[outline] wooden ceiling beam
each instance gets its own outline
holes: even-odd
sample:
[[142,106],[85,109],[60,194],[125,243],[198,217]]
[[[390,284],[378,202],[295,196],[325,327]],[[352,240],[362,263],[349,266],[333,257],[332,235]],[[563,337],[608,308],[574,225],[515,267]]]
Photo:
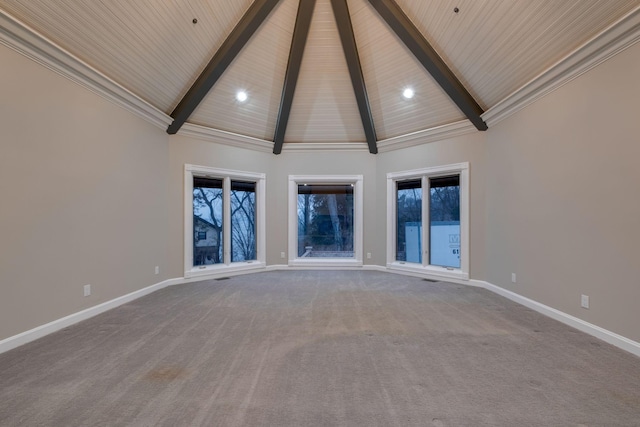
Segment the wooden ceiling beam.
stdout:
[[338,29],[344,53],[348,67],[362,123],[370,153],[377,154],[377,140],[374,123],[361,66],[350,15],[346,0],[331,0],[332,6]]
[[484,111],[424,37],[394,0],[368,0],[378,13],[416,58],[431,75],[458,107],[476,127],[479,130],[483,131],[489,128],[481,117]]
[[167,134],[175,134],[195,110],[217,81],[278,3],[280,0],[255,0],[226,39],[197,79],[176,107],[171,114],[173,121],[167,130]]
[[300,0],[292,40],[283,88],[274,137],[274,145],[273,154],[281,154],[294,95],[298,79],[302,61],[316,0]]

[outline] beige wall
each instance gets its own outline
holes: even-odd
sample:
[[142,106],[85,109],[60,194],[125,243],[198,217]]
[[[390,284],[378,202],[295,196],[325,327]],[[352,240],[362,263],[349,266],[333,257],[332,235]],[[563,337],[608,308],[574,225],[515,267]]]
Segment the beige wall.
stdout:
[[[167,178],[168,162],[167,137],[165,133],[86,90],[7,48],[0,46],[0,236],[0,340],[166,279]],[[92,284],[93,296],[83,297],[84,284]],[[161,266],[161,275],[154,275],[155,265]]]
[[[380,250],[376,246],[377,237],[384,229],[379,222],[379,216],[375,209],[375,199],[379,194],[379,190],[376,186],[376,156],[364,151],[348,152],[284,153],[276,157],[274,175],[270,178],[272,191],[276,196],[277,204],[271,206],[270,214],[266,221],[278,231],[268,236],[268,249],[273,249],[267,262],[275,264],[286,264],[286,260],[280,259],[280,252],[285,251],[288,255],[287,232],[288,175],[363,175],[364,222],[363,227],[363,263],[368,264],[378,264],[377,257]],[[372,253],[372,259],[366,259],[366,252]]]
[[[469,275],[471,279],[484,280],[485,273],[485,168],[486,132],[477,132],[450,139],[399,150],[379,154],[377,173],[377,184],[379,189],[376,209],[381,217],[382,229],[386,230],[386,173],[397,172],[463,162],[469,162],[470,189],[469,212],[470,222],[469,227],[470,241],[469,256],[470,268]],[[382,246],[383,252],[386,248],[386,233],[378,243],[378,246]],[[384,257],[376,260],[378,265],[385,265],[386,260]]]
[[280,257],[281,251],[288,255],[288,176],[294,174],[304,175],[359,174],[364,175],[365,206],[364,251],[377,252],[373,249],[374,241],[371,237],[378,233],[374,200],[376,196],[375,181],[375,156],[364,152],[351,152],[329,153],[325,152],[305,153],[297,153],[285,152],[277,156],[273,154],[241,149],[194,138],[177,135],[170,138],[170,247],[171,273],[176,277],[181,277],[184,273],[183,257],[184,239],[183,235],[184,165],[190,164],[266,174],[266,219],[268,226],[266,232],[267,251],[266,260],[268,265],[282,265],[288,262]]
[[[269,176],[273,167],[272,162],[273,154],[241,149],[198,139],[179,135],[170,136],[169,151],[169,203],[168,207],[169,219],[169,226],[167,230],[169,242],[168,248],[170,264],[169,270],[172,277],[184,277],[184,165],[188,164],[250,172],[267,174],[267,203],[269,204],[272,197],[271,185]],[[268,231],[267,241],[269,241],[272,231]],[[268,225],[271,218],[267,217]]]
[[[497,125],[490,130],[374,156],[365,152],[284,153],[279,156],[222,145],[178,135],[172,136],[14,52],[0,46],[0,128],[2,132],[0,164],[0,340],[158,282],[183,275],[183,165],[187,163],[267,174],[267,265],[284,264],[279,253],[287,251],[287,178],[289,174],[363,174],[365,196],[364,252],[374,255],[366,264],[386,265],[386,173],[461,162],[470,162],[470,277],[501,286],[640,342],[639,317],[634,303],[640,299],[636,242],[640,237],[640,199],[636,195],[640,180],[637,105],[640,94],[640,43]],[[591,296],[591,310],[579,309],[580,293]],[[93,296],[82,297],[82,286],[91,283]],[[511,272],[517,273],[518,283],[511,284]],[[152,273],[155,265],[160,265],[161,275]]]
[[472,188],[471,205],[471,277],[479,279],[484,277],[484,148],[484,133],[477,133],[421,146],[377,155],[372,155],[365,151],[351,152],[284,152],[280,155],[244,150],[193,138],[180,136],[170,137],[170,172],[170,252],[171,272],[176,278],[184,274],[183,261],[183,170],[185,163],[267,174],[267,265],[287,264],[287,260],[280,257],[281,252],[288,254],[288,230],[287,226],[288,208],[288,175],[364,175],[364,233],[363,252],[373,254],[371,259],[364,258],[365,265],[386,265],[386,173],[466,161],[470,162]]
[[[490,129],[486,153],[487,265],[488,281],[632,339],[640,342],[640,311],[637,304],[640,300],[640,268],[638,243],[640,239],[640,199],[638,195],[640,180],[640,118],[638,104],[640,97],[640,43],[620,54]],[[588,311],[580,308],[580,294],[590,295],[591,307]],[[511,284],[511,272],[517,273],[517,284]]]

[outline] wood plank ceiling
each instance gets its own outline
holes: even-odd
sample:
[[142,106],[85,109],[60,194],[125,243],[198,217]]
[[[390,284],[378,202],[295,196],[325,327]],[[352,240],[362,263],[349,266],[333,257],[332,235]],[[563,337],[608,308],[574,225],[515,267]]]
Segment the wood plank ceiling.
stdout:
[[[173,0],[120,1],[69,0],[0,0],[1,10],[80,59],[168,115],[172,113],[252,5],[254,0],[193,0],[177,2]],[[395,0],[419,35],[430,45],[481,110],[489,109],[640,5],[640,0]],[[346,0],[361,69],[362,87],[368,101],[376,140],[384,140],[464,120],[466,116],[375,9],[387,0]],[[280,0],[190,115],[186,122],[267,141],[274,141],[299,3],[310,0]],[[367,147],[366,122],[352,83],[354,64],[347,62],[331,0],[316,0],[299,69],[284,138],[284,143],[360,143]],[[412,88],[416,96],[408,100],[401,95],[404,89]],[[244,103],[235,98],[240,89],[249,97]]]

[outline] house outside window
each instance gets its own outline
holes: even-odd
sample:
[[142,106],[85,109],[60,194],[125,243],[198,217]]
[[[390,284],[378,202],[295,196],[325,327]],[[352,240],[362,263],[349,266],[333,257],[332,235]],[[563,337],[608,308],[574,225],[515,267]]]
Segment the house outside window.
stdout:
[[213,274],[226,271],[265,267],[264,235],[265,214],[264,203],[265,175],[261,174],[220,169],[185,164],[185,277]]
[[451,165],[387,174],[387,185],[388,217],[387,236],[388,241],[387,264],[389,268],[423,273],[429,275],[468,279],[469,254],[468,193],[468,162]]

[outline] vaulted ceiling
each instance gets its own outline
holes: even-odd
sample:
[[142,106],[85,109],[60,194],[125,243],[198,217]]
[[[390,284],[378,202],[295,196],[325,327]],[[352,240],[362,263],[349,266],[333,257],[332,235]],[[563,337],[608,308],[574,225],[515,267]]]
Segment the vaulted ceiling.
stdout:
[[[277,154],[283,146],[299,143],[361,144],[375,154],[379,142],[470,120],[477,130],[487,128],[481,116],[604,31],[640,9],[640,0],[217,0],[156,0],[134,1],[112,0],[0,0],[2,13],[67,52],[171,118],[168,133],[179,131],[183,123],[267,142]],[[415,96],[406,99],[402,91],[411,88]],[[246,92],[247,100],[238,100],[237,93]]]

